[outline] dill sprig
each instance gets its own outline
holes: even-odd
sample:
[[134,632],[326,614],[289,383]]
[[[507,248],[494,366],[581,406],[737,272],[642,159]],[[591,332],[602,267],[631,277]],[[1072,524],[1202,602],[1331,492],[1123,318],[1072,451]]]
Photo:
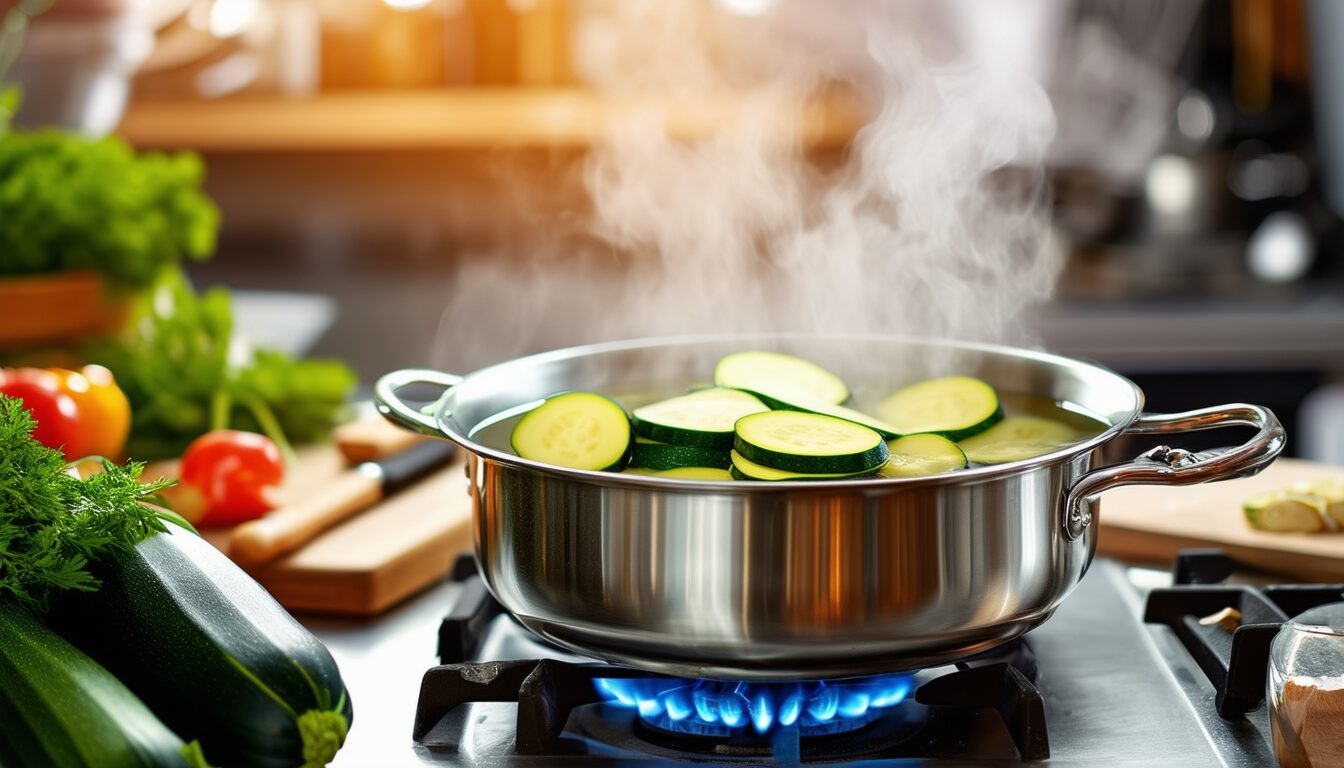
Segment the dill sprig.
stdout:
[[36,611],[45,611],[52,593],[64,590],[94,591],[101,585],[90,569],[90,564],[116,551],[128,549],[153,533],[165,529],[154,510],[142,503],[171,484],[171,480],[145,484],[138,482],[144,465],[132,462],[122,467],[102,459],[102,471],[84,480],[69,472],[60,453],[38,443],[31,435],[37,423],[17,399],[0,396],[0,599],[7,596]]

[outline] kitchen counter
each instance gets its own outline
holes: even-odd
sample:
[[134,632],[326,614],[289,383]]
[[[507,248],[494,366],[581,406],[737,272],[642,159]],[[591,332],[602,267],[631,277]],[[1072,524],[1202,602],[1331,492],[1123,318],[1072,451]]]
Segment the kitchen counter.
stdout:
[[[1129,743],[1120,762],[1127,765],[1177,765],[1167,760],[1152,761],[1152,754],[1189,756],[1185,765],[1261,766],[1271,762],[1263,709],[1240,721],[1223,721],[1203,705],[1212,700],[1213,688],[1166,628],[1144,628],[1138,621],[1143,590],[1170,583],[1168,574],[1100,559],[1056,616],[1031,635],[1043,663],[1043,682],[1052,748],[1051,765],[1115,765],[1117,742]],[[348,741],[334,766],[418,766],[438,764],[434,754],[410,738],[421,675],[435,663],[437,628],[459,586],[444,582],[378,620],[362,624],[313,619],[305,622],[331,649],[339,663],[355,704],[355,719]],[[1059,675],[1060,664],[1085,663],[1093,670],[1085,679]],[[464,765],[495,765],[501,755],[458,755]],[[1138,657],[1165,658],[1170,666],[1143,664]],[[545,758],[536,758],[528,764],[545,765]]]

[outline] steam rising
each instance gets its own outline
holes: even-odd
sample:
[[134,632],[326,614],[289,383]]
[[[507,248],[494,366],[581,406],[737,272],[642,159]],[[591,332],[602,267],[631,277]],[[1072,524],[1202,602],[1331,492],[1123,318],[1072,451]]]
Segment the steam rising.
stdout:
[[[914,335],[1020,342],[1031,336],[1017,324],[1022,309],[1049,297],[1061,261],[1050,243],[1043,161],[1054,131],[1054,114],[1030,62],[981,25],[970,25],[972,1],[776,2],[765,17],[735,18],[705,3],[653,0],[589,2],[597,18],[579,32],[580,67],[589,83],[618,99],[649,94],[610,127],[610,139],[585,156],[581,172],[591,207],[577,229],[565,220],[532,227],[538,237],[507,258],[473,259],[464,265],[443,321],[437,366],[463,371],[526,352],[605,339],[689,333],[775,330]],[[839,84],[860,94],[876,110],[846,154],[829,162],[808,157],[800,139],[797,105],[835,92]],[[662,104],[696,103],[729,93],[736,108],[712,137],[689,141],[670,134]]]

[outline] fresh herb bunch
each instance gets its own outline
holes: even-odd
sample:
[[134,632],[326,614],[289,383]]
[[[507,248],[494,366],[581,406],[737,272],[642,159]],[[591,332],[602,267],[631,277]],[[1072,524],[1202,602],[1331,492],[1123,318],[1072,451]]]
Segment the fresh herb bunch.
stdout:
[[196,154],[137,153],[119,137],[92,139],[54,129],[40,131],[0,133],[0,274],[41,274],[83,268],[96,270],[117,287],[136,288],[147,286],[166,265],[177,264],[185,257],[204,259],[213,252],[219,223],[218,209],[199,189],[205,172]]
[[171,481],[140,484],[143,464],[131,463],[123,467],[104,460],[101,472],[85,480],[67,472],[67,465],[58,451],[45,447],[31,437],[36,423],[20,400],[0,395],[0,598],[11,598],[32,610],[45,611],[51,593],[63,590],[95,591],[101,584],[89,571],[90,563],[117,550],[129,549],[153,533],[164,530],[164,524],[153,509],[141,503],[170,485]]
[[141,459],[179,457],[193,439],[213,429],[233,428],[265,433],[289,453],[289,442],[306,443],[322,439],[347,416],[349,397],[357,381],[352,371],[340,361],[294,359],[278,351],[248,351],[234,341],[230,294],[220,287],[198,296],[178,270],[171,270],[140,300],[125,337],[88,343],[81,358],[109,367],[132,405],[132,425],[128,453]]

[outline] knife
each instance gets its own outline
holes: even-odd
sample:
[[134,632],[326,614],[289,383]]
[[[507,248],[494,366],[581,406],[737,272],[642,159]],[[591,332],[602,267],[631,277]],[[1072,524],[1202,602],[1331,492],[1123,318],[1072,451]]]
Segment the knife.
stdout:
[[298,549],[329,528],[377,503],[386,497],[418,482],[450,461],[457,450],[452,442],[429,440],[384,458],[360,463],[303,500],[279,508],[264,517],[241,524],[235,528],[229,542],[228,555],[241,565],[256,566]]

